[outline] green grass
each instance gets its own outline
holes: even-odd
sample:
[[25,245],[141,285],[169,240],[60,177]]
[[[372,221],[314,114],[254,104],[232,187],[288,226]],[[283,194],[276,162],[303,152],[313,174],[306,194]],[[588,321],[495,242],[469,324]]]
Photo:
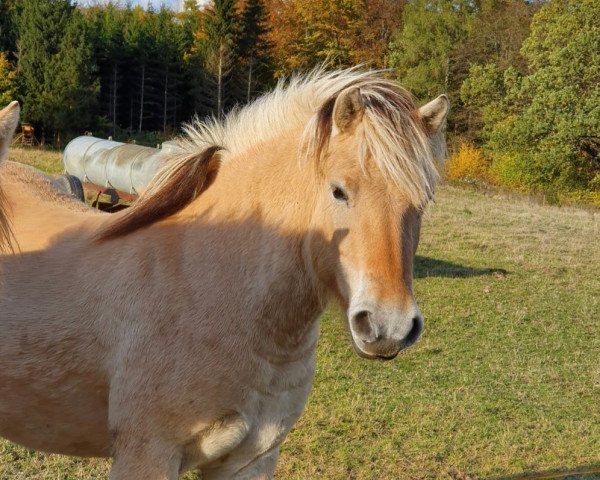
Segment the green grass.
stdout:
[[8,155],[8,160],[29,164],[47,173],[54,174],[62,173],[64,170],[62,163],[62,153],[54,150],[38,148],[36,147],[26,147],[22,148],[10,148]]
[[[277,479],[495,479],[522,478],[526,474],[566,471],[600,466],[600,211],[542,206],[520,199],[484,195],[444,186],[425,217],[415,273],[415,295],[427,322],[423,339],[390,363],[359,359],[351,349],[342,314],[332,307],[323,318],[315,384],[305,412],[283,445]],[[100,460],[85,460],[39,454],[0,440],[0,479],[76,479],[107,478],[108,462]],[[556,477],[600,480],[600,474]]]

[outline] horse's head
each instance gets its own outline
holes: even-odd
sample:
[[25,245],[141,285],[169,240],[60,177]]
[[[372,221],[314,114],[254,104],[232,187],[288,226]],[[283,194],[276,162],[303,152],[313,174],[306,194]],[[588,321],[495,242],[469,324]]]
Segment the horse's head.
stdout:
[[412,288],[413,262],[419,239],[422,209],[433,193],[437,179],[435,152],[448,109],[448,99],[443,95],[418,110],[407,93],[387,82],[374,86],[350,86],[323,106],[316,119],[316,133],[312,141],[317,162],[320,193],[314,220],[316,230],[323,233],[309,245],[310,257],[316,273],[347,311],[349,328],[356,352],[362,357],[390,359],[418,340],[423,330],[423,318],[415,301]]

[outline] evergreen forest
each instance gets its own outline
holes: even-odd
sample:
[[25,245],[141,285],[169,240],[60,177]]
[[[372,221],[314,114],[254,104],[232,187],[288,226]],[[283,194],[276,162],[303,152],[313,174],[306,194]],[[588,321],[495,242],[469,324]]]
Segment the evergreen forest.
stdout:
[[59,149],[68,139],[90,130],[95,135],[155,144],[178,133],[182,124],[195,116],[221,116],[237,105],[245,104],[271,88],[281,78],[322,65],[335,69],[357,65],[382,69],[412,92],[419,104],[445,92],[453,105],[448,127],[451,155],[447,175],[459,181],[492,183],[532,191],[567,192],[600,205],[600,3],[596,0],[219,0],[207,2],[185,0],[180,12],[165,7],[144,9],[121,1],[80,5],[70,0],[0,0],[0,105],[17,98],[22,104],[24,121],[34,124],[38,139]]

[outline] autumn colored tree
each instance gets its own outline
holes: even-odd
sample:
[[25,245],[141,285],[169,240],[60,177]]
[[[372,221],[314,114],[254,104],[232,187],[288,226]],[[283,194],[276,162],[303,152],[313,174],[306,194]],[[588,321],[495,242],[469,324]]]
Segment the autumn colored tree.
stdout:
[[0,106],[2,108],[12,101],[16,99],[16,72],[10,62],[8,61],[7,56],[4,52],[0,52]]
[[271,23],[272,27],[270,37],[274,47],[274,55],[276,66],[276,72],[278,76],[294,70],[307,70],[321,64],[326,64],[332,67],[347,67],[364,61],[364,52],[360,48],[360,39],[365,28],[366,18],[363,0],[297,0],[293,3],[282,0],[271,0],[270,5]]
[[304,28],[302,21],[296,13],[296,2],[292,2],[285,0],[266,0],[267,2],[269,32],[268,37],[272,45],[272,49],[275,72],[275,76],[279,77],[299,68],[303,61],[297,54],[293,54],[289,47],[294,45],[295,39],[301,38]]
[[360,35],[356,38],[352,58],[357,63],[362,63],[374,68],[388,68],[388,49],[394,35],[402,26],[403,15],[407,0],[364,0],[364,18],[362,22]]
[[541,6],[541,2],[520,0],[484,0],[472,20],[472,25],[464,42],[460,42],[455,49],[457,62],[463,65],[466,72],[470,64],[479,64],[494,63],[502,72],[509,67],[513,67],[524,73],[527,67],[526,62],[520,51],[524,41],[529,35],[532,18]]
[[521,52],[522,44],[529,34],[531,21],[534,14],[540,9],[541,3],[521,0],[485,0],[474,17],[472,26],[464,42],[460,43],[455,50],[456,65],[455,74],[461,83],[460,91],[461,109],[457,118],[463,124],[463,135],[476,142],[481,143],[491,130],[492,126],[502,118],[504,108],[502,100],[505,94],[502,84],[505,71],[509,77],[515,73],[526,74],[528,70],[527,62]]

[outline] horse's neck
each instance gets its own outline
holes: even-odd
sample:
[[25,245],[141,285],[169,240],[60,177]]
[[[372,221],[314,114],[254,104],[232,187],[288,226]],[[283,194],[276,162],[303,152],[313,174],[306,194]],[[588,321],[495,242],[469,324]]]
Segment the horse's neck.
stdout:
[[[195,214],[224,231],[222,237],[227,243],[231,258],[224,259],[242,279],[235,287],[240,289],[236,294],[246,298],[246,307],[257,330],[268,333],[264,338],[264,348],[273,354],[297,351],[298,356],[307,348],[314,348],[315,336],[315,322],[325,305],[325,296],[302,254],[308,234],[315,196],[308,174],[296,158],[297,139],[264,144],[248,154],[226,160],[214,183],[196,202]],[[258,336],[257,343],[263,340]]]
[[212,193],[219,201],[219,205],[229,210],[228,217],[232,214],[244,219],[252,218],[264,225],[270,226],[280,231],[304,234],[307,230],[313,213],[317,187],[312,178],[311,166],[298,159],[298,140],[301,130],[286,137],[258,145],[247,152],[232,156],[226,160],[218,176]]
[[[300,251],[288,250],[285,260],[281,252],[274,251],[260,255],[260,264],[255,265],[255,276],[247,285],[255,315],[253,320],[264,334],[256,338],[257,346],[260,346],[264,356],[270,356],[274,361],[278,358],[304,356],[308,349],[315,348],[316,336],[313,328],[324,307],[324,297],[302,263]],[[274,262],[273,257],[279,257]],[[291,249],[296,246],[290,244]]]

